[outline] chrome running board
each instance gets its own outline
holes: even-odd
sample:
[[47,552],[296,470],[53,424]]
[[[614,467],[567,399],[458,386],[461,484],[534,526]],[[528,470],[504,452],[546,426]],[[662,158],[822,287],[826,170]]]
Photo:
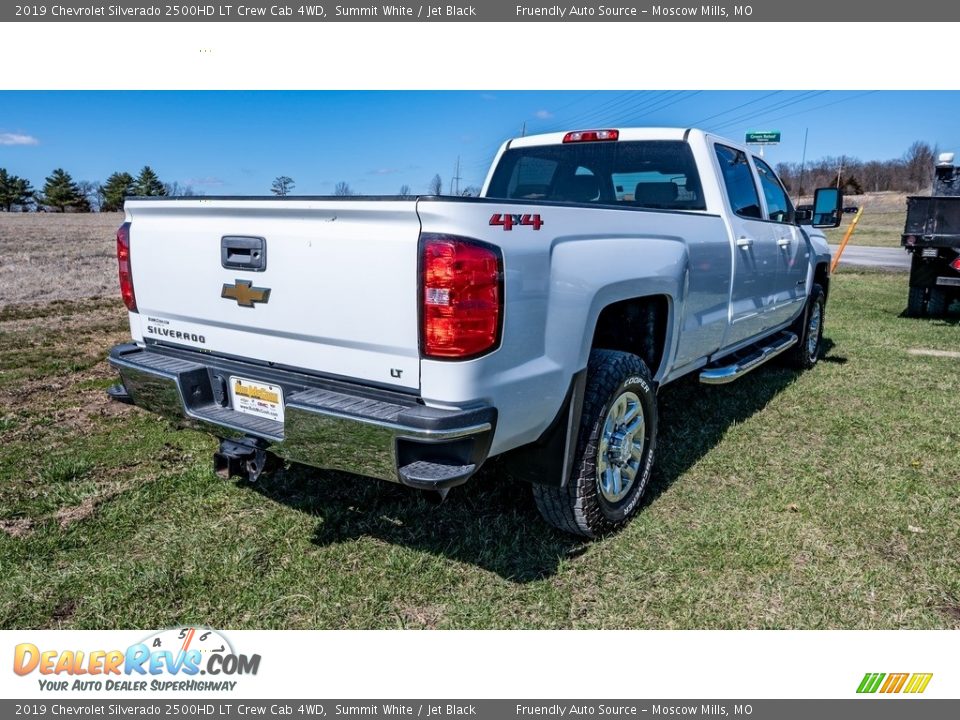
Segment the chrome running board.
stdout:
[[794,346],[798,341],[797,335],[791,332],[781,332],[764,344],[751,346],[743,351],[732,356],[733,362],[724,365],[708,367],[701,371],[699,378],[701,383],[710,384],[725,384],[733,381]]

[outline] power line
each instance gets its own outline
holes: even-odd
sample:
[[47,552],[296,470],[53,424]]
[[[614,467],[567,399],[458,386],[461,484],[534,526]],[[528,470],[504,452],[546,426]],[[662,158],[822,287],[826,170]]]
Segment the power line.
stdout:
[[553,110],[553,115],[557,116],[556,115],[562,111],[584,100],[593,95],[596,95],[599,91],[594,90],[570,102],[566,103],[560,107]]
[[809,101],[829,91],[806,91],[800,95],[771,105],[756,111],[744,113],[713,128],[717,131],[740,124],[745,120],[750,119],[756,122],[763,120],[769,113],[800,103]]
[[701,118],[689,124],[692,126],[697,126],[705,122],[748,106],[754,104],[779,93],[783,91],[774,91],[760,97],[741,104],[724,111],[715,114],[704,118]]
[[871,90],[869,91],[864,91],[856,95],[840,99],[816,106],[804,109],[771,119],[770,122],[781,120],[801,114],[828,107],[838,104],[861,98],[877,92],[876,90]]
[[628,93],[612,102],[606,103],[578,117],[572,119],[565,123],[568,127],[578,126],[583,127],[597,123],[610,117],[615,113],[620,114],[631,111],[637,108],[657,101],[668,93],[664,91],[659,91],[645,97],[646,91],[638,93]]
[[659,112],[670,106],[686,101],[699,94],[704,91],[695,91],[691,93],[683,93],[682,97],[676,98],[668,102],[662,103],[654,107],[650,107],[642,114],[633,116],[632,120],[636,120],[640,118],[648,116],[656,112]]

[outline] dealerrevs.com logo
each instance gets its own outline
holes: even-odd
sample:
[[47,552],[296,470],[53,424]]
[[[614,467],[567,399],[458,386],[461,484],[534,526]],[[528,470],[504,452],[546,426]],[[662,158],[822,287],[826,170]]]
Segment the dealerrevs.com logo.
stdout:
[[122,650],[45,649],[28,642],[15,645],[13,669],[18,676],[38,675],[39,689],[46,691],[98,691],[121,692],[166,691],[232,691],[237,687],[238,677],[256,675],[260,666],[261,656],[236,653],[224,635],[214,630],[196,627],[184,627],[159,632]]

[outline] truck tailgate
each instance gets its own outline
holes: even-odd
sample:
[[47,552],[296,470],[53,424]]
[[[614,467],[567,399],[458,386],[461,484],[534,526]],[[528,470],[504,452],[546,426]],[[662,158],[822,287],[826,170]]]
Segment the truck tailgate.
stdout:
[[[419,371],[417,290],[419,223],[415,200],[296,200],[250,199],[132,200],[125,207],[130,229],[130,258],[138,312],[130,314],[134,340],[172,344],[339,377],[412,390],[419,389]],[[263,238],[265,266],[261,271],[223,267],[222,247],[224,238]]]

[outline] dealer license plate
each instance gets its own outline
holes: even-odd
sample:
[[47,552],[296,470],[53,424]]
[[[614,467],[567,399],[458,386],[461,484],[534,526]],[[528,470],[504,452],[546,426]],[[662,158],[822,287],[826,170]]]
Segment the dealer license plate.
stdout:
[[283,393],[281,387],[231,375],[229,385],[231,405],[235,411],[280,422],[284,422],[284,414]]

